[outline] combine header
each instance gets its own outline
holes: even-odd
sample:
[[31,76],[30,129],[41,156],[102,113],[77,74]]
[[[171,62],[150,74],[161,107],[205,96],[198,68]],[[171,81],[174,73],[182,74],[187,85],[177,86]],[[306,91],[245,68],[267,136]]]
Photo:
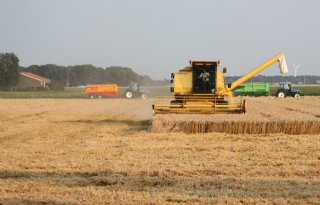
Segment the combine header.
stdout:
[[267,68],[276,62],[279,62],[280,73],[287,73],[288,70],[285,58],[283,53],[280,53],[275,56],[237,80],[225,86],[224,81],[224,73],[226,73],[226,67],[221,72],[218,68],[220,61],[190,61],[190,66],[184,68],[176,72],[171,74],[172,81],[174,84],[170,91],[174,93],[174,99],[171,97],[156,97],[152,107],[155,114],[176,113],[246,113],[246,102],[241,98],[234,98],[232,91],[239,85],[243,83]]

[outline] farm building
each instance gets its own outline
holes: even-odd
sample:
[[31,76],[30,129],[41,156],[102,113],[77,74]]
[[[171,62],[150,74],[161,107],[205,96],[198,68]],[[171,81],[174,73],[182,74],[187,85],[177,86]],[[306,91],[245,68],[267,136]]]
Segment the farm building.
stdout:
[[20,72],[20,77],[18,83],[14,88],[20,90],[44,90],[49,89],[49,85],[51,81],[48,79],[32,73],[30,72]]

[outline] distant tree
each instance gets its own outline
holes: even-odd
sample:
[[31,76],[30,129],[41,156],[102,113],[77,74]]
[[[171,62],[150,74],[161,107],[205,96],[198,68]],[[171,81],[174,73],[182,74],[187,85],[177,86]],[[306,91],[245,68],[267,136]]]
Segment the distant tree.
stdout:
[[153,85],[155,84],[154,80],[149,77],[150,76],[145,75],[143,76],[139,76],[139,84],[143,86],[149,85]]
[[14,86],[18,83],[19,77],[19,60],[17,56],[15,54],[11,53],[0,53],[0,88],[8,88]]
[[136,82],[140,83],[139,80],[139,75],[136,73],[130,68],[114,66],[112,67],[107,67],[104,72],[106,80],[111,83],[116,83],[120,85],[121,86],[126,86],[130,84],[130,82]]

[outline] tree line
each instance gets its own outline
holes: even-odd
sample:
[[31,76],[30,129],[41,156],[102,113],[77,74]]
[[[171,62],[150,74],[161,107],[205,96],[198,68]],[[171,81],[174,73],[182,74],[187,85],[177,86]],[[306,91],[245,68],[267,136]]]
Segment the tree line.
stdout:
[[[0,53],[0,89],[10,88],[16,85],[19,79],[19,72],[30,72],[52,80],[57,87],[72,86],[70,87],[80,86],[88,84],[96,84],[115,83],[121,86],[127,86],[132,82],[136,82],[143,86],[148,86],[171,85],[168,79],[161,80],[154,80],[146,75],[139,75],[130,68],[126,67],[114,66],[103,68],[88,64],[86,65],[62,66],[53,64],[41,65],[33,65],[26,67],[19,66],[19,59],[14,53]],[[261,82],[276,83],[286,81],[292,82],[298,84],[313,84],[320,83],[320,76],[296,76],[298,77],[290,76],[268,76],[258,75],[249,80],[248,82]],[[225,77],[225,83],[233,82],[242,76],[234,76],[232,77]]]
[[[138,82],[142,86],[149,86],[170,85],[169,80],[154,80],[146,75],[140,75],[134,72],[131,68],[116,66],[102,68],[91,65],[60,66],[52,64],[48,64],[46,65],[34,65],[27,67],[20,67],[19,70],[26,72],[31,72],[36,74],[47,78],[53,80],[63,83],[64,86],[71,86],[71,87],[84,85],[88,84],[92,84],[115,83],[121,86],[126,86],[130,84],[130,82]],[[320,83],[320,76],[313,76],[309,75],[305,76],[296,76],[298,77],[283,75],[271,76],[257,75],[247,81],[247,83],[254,82],[260,82],[277,83],[286,81],[291,82],[297,84],[313,84]],[[236,80],[242,76],[225,76],[225,82],[232,82]]]
[[0,89],[12,87],[16,85],[19,79],[19,72],[30,72],[49,79],[60,87],[69,86],[73,87],[76,86],[80,86],[88,84],[98,84],[115,83],[121,86],[128,86],[132,82],[136,82],[143,86],[151,86],[168,85],[170,80],[154,80],[146,75],[140,75],[133,71],[131,68],[118,66],[114,66],[103,68],[88,64],[84,65],[65,66],[61,66],[53,64],[39,65],[33,65],[26,67],[19,66],[19,59],[14,53],[0,53]]
[[114,66],[103,68],[88,64],[88,65],[62,66],[60,66],[53,64],[49,64],[45,65],[34,65],[27,67],[20,67],[19,70],[25,72],[31,72],[49,79],[61,82],[66,86],[80,86],[88,84],[94,84],[115,83],[121,86],[126,86],[130,84],[130,82],[136,82],[143,86],[162,85],[168,84],[169,80],[154,80],[146,75],[140,75],[135,72],[130,68],[126,67]]

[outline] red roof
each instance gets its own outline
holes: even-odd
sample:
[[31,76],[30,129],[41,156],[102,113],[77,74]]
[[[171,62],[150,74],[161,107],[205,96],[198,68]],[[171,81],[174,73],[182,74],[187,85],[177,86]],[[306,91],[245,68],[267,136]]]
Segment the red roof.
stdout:
[[20,74],[34,79],[40,81],[50,82],[50,80],[46,78],[40,76],[32,73],[30,72],[20,72]]

